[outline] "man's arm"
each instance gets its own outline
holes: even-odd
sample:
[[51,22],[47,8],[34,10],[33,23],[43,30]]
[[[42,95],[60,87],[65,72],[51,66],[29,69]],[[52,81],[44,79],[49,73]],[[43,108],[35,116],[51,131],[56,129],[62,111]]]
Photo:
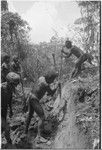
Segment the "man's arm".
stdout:
[[18,72],[22,73],[21,72],[21,66],[22,65],[18,64]]
[[15,64],[13,63],[11,63],[11,71],[13,71],[14,73],[15,69]]
[[9,117],[11,118],[13,116],[12,107],[12,95],[9,100],[8,105],[10,110]]
[[90,60],[87,61],[92,65],[92,61]]
[[67,56],[64,57],[69,58],[72,54],[72,52],[69,53],[64,51],[63,49],[62,52],[63,53]]
[[92,60],[89,56],[88,61],[92,66],[93,64],[92,65]]
[[52,90],[48,85],[47,88],[47,96],[53,96],[55,93],[57,89],[58,88],[56,88]]
[[56,88],[52,90],[48,84],[47,89],[47,95],[49,96],[53,96],[54,95],[56,91],[59,86],[59,83]]

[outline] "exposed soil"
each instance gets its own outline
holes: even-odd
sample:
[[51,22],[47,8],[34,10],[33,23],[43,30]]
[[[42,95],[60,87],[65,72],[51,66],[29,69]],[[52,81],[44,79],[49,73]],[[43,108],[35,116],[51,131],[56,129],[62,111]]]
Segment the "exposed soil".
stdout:
[[[9,145],[7,145],[4,136],[2,136],[2,148],[25,149],[39,148],[43,149],[48,148],[61,148],[86,149],[90,148],[92,149],[94,144],[93,144],[95,139],[99,140],[100,134],[99,136],[100,130],[99,126],[100,124],[100,115],[99,106],[100,102],[99,97],[99,78],[100,77],[96,76],[94,78],[90,77],[86,78],[88,79],[81,78],[70,81],[67,82],[64,86],[62,90],[62,95],[61,100],[59,96],[56,98],[55,103],[52,98],[49,103],[49,101],[42,105],[48,119],[45,123],[42,128],[42,136],[49,140],[48,141],[47,143],[41,143],[37,144],[35,139],[37,134],[37,126],[38,118],[36,114],[35,113],[33,117],[29,128],[29,132],[27,138],[24,133],[25,123],[25,122],[27,115],[27,113],[23,114],[22,111],[22,102],[20,97],[15,100],[13,104],[13,109],[14,115],[12,119],[8,118],[10,123],[11,129],[11,137],[13,142],[13,146]],[[85,88],[90,94],[90,91],[95,91],[90,96],[84,95],[80,95],[80,89],[84,90]],[[51,111],[47,105],[53,105],[53,109]]]

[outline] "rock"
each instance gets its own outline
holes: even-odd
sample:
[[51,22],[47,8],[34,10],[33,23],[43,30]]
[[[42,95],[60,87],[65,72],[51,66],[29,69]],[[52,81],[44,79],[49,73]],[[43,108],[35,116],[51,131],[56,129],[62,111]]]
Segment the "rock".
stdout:
[[45,144],[50,145],[53,143],[50,141],[49,141]]
[[94,139],[93,145],[93,149],[99,149],[99,141],[100,143],[99,139]]
[[92,121],[92,117],[83,117],[85,118],[81,118],[80,121],[90,121],[88,122]]
[[25,120],[25,117],[21,116],[18,116],[12,119],[13,123],[12,121],[10,125],[11,129],[12,131],[13,129],[13,131],[17,129],[19,127],[24,124]]

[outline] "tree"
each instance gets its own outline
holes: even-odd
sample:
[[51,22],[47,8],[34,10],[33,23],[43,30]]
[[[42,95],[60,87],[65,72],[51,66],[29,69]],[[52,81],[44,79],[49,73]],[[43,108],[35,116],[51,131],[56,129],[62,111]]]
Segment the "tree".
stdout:
[[1,50],[6,52],[11,55],[15,54],[16,52],[20,57],[20,55],[22,52],[21,46],[23,43],[23,45],[28,42],[28,35],[30,28],[27,22],[21,19],[21,17],[16,13],[8,12],[6,12],[1,14]]
[[8,5],[7,0],[1,0],[1,11],[8,11]]
[[90,52],[94,54],[95,55],[99,54],[100,36],[100,10],[101,2],[99,1],[77,1],[78,5],[81,9],[81,15],[82,17],[76,20],[75,23],[77,26],[78,24],[80,29],[82,28],[81,32],[83,32],[85,37],[85,47],[84,47],[87,52]]

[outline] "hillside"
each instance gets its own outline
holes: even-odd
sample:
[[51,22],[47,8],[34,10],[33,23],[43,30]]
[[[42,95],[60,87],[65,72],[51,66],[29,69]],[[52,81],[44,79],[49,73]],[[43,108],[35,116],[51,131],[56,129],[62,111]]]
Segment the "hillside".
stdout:
[[[89,76],[88,78],[81,78],[79,77],[78,79],[68,80],[63,86],[62,91],[62,95],[61,100],[59,96],[58,96],[54,103],[53,98],[49,103],[49,101],[42,105],[45,111],[45,113],[48,119],[45,123],[42,128],[42,135],[49,140],[48,141],[47,143],[43,143],[36,144],[35,138],[37,133],[37,124],[38,118],[35,113],[34,116],[31,122],[29,129],[28,137],[25,137],[24,132],[25,124],[25,120],[27,116],[27,113],[23,114],[22,113],[22,102],[20,98],[16,99],[13,104],[13,108],[14,114],[13,118],[11,120],[9,119],[11,127],[11,137],[13,141],[14,146],[10,148],[60,148],[79,148],[83,149],[90,148],[94,148],[97,143],[99,144],[100,130],[100,102],[99,93],[100,89],[99,82],[99,77],[98,75],[93,77]],[[5,144],[5,139],[3,139],[3,143],[2,147],[5,148],[9,148],[9,145]],[[53,107],[52,111],[48,111],[48,105],[53,105]],[[25,90],[28,91],[27,87]]]
[[[98,77],[94,77],[94,79],[90,78],[89,78],[82,80],[81,79],[81,78],[78,80],[70,82],[67,82],[66,85],[63,90],[63,97],[67,102],[67,106],[66,113],[64,119],[60,125],[58,131],[57,135],[55,139],[54,146],[56,148],[75,148],[80,149],[78,148],[85,149],[90,149],[94,148],[94,142],[99,140],[99,136],[100,130],[99,125],[100,127],[100,110],[99,106],[100,102],[99,95],[99,88]],[[89,95],[91,96],[84,95],[83,97],[82,90],[86,89],[90,94]],[[92,92],[93,90],[93,94]]]

